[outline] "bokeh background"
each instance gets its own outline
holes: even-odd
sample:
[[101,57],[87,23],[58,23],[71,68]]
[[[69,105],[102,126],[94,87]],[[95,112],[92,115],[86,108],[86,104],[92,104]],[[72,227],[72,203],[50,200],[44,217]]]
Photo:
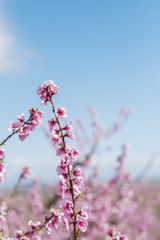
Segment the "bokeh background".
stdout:
[[[51,107],[41,108],[40,100],[36,93],[38,85],[47,80],[52,79],[60,88],[59,94],[55,98],[56,105],[65,106],[67,110],[69,120],[80,118],[84,121],[87,129],[91,132],[90,118],[88,112],[88,106],[93,106],[96,110],[98,119],[108,128],[112,126],[117,116],[119,109],[123,106],[131,110],[131,115],[121,130],[111,139],[106,141],[105,146],[112,146],[112,151],[101,157],[100,168],[102,169],[101,178],[106,179],[111,176],[117,156],[120,152],[120,145],[128,143],[130,147],[128,157],[126,161],[126,171],[132,173],[135,178],[141,173],[150,159],[154,159],[154,163],[146,177],[150,179],[159,179],[160,163],[160,43],[160,1],[138,0],[130,1],[124,0],[118,1],[102,0],[98,1],[92,0],[73,1],[37,0],[0,0],[0,7],[0,129],[0,142],[8,135],[8,122],[16,120],[16,116],[22,112],[28,117],[28,107],[38,107],[46,113],[42,124],[47,127],[47,121],[52,117]],[[15,184],[22,166],[27,165],[32,168],[32,176],[41,176],[43,183],[56,181],[56,168],[58,159],[57,159],[40,126],[22,144],[16,135],[4,146],[6,153],[5,161],[8,172],[7,180],[2,184],[6,186]]]

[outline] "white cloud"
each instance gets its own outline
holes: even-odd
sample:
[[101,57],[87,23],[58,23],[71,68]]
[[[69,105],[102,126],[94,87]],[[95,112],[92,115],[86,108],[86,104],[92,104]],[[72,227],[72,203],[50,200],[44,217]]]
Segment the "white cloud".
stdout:
[[0,73],[12,73],[20,71],[20,72],[23,71],[27,70],[29,66],[28,63],[29,58],[33,55],[31,50],[29,49],[23,49],[23,43],[19,41],[19,40],[16,36],[15,31],[14,33],[15,28],[4,16],[4,12],[2,12],[3,6],[0,6],[1,7],[0,16]]

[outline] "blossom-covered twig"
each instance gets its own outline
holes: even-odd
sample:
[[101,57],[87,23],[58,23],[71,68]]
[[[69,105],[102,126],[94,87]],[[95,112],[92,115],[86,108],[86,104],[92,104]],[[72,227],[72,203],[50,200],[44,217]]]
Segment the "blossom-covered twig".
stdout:
[[29,240],[31,236],[32,237],[35,237],[34,239],[38,239],[36,238],[35,234],[37,234],[40,230],[44,229],[48,230],[47,231],[49,235],[51,231],[51,228],[57,229],[58,225],[58,222],[62,221],[60,220],[63,214],[59,212],[61,211],[54,209],[52,209],[50,210],[51,214],[50,216],[46,216],[44,221],[42,224],[40,221],[36,221],[34,224],[31,220],[28,222],[29,227],[30,227],[29,229],[25,231],[19,230],[14,232],[16,239],[21,240]]
[[86,231],[88,223],[87,221],[88,215],[86,211],[86,207],[82,207],[78,212],[77,208],[76,203],[79,197],[82,197],[83,193],[82,189],[84,185],[82,176],[81,171],[79,166],[75,168],[73,166],[73,162],[78,159],[79,153],[71,146],[69,146],[65,139],[66,138],[74,139],[75,135],[71,123],[67,121],[65,127],[61,126],[60,119],[63,119],[67,117],[66,110],[64,107],[57,107],[56,109],[52,97],[58,93],[58,85],[57,87],[51,79],[38,87],[37,93],[40,97],[42,101],[41,104],[46,106],[49,101],[51,104],[54,115],[48,122],[50,131],[52,135],[52,140],[53,144],[57,146],[57,152],[56,150],[58,156],[62,156],[60,164],[57,168],[58,177],[59,181],[59,190],[58,192],[61,196],[64,201],[61,207],[64,213],[63,220],[66,230],[69,230],[69,226],[73,224],[73,239],[77,240],[79,235],[80,231]]
[[[43,116],[43,112],[38,110],[39,109],[31,108],[29,110],[30,115],[28,119],[28,120],[25,121],[25,118],[23,112],[22,114],[17,116],[17,120],[19,121],[11,122],[9,124],[10,128],[8,130],[13,132],[0,143],[0,181],[4,181],[6,174],[7,171],[4,165],[4,151],[2,147],[1,146],[5,144],[9,139],[17,133],[19,134],[19,137],[21,141],[24,141],[26,137],[30,135],[31,131],[35,130],[36,126],[40,124]],[[19,186],[19,183],[18,184]]]

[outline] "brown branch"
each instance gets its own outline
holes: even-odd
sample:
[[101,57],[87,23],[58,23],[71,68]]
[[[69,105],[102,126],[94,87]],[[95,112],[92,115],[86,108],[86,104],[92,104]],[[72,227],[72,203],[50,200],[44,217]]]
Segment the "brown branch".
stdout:
[[27,124],[31,119],[33,115],[34,114],[31,114],[28,120],[21,125],[16,131],[14,129],[12,133],[13,134],[11,134],[3,140],[0,144],[0,146],[4,145],[7,140],[9,139],[20,130],[20,128]]
[[[76,201],[74,196],[74,192],[72,179],[71,175],[72,175],[70,168],[70,165],[68,165],[69,180],[70,184],[70,189],[72,198],[73,206],[73,219],[74,217],[73,221],[74,235],[74,240],[77,240],[78,236],[77,228],[76,225],[77,225],[76,218],[77,213],[76,212]],[[62,139],[64,152],[67,153],[66,151],[65,142],[65,136],[63,134],[62,129],[60,125],[59,119],[56,115],[55,110],[53,98],[52,100],[50,97],[50,101],[52,106],[52,110],[56,117],[56,120],[59,127],[59,129],[61,136]]]

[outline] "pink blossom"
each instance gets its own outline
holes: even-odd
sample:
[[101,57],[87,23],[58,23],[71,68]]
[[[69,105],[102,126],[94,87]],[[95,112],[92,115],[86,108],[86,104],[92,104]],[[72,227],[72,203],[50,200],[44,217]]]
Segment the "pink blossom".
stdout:
[[27,126],[23,126],[25,127],[21,127],[18,132],[19,133],[19,137],[21,141],[24,141],[26,137],[30,134],[29,127]]
[[31,108],[27,110],[31,113],[29,114],[32,114],[33,115],[37,113],[37,110],[35,108]]
[[17,118],[19,122],[23,123],[25,120],[24,113],[23,113],[20,115],[16,116],[16,118]]
[[15,230],[14,232],[14,236],[18,239],[20,239],[21,235],[22,237],[23,232],[20,230]]
[[58,148],[56,152],[57,157],[58,156],[62,156],[61,155],[65,154],[65,152],[62,148]]
[[67,120],[67,125],[62,129],[66,130],[66,132],[65,136],[70,138],[73,139],[75,138],[75,133],[73,128],[71,124],[71,120],[69,123]]
[[29,132],[32,131],[34,131],[36,129],[36,125],[35,124],[31,124],[31,123],[30,121],[26,127],[28,128]]
[[72,148],[71,149],[70,153],[71,159],[76,160],[78,159],[79,155],[78,151]]
[[60,186],[59,184],[59,189],[57,193],[59,195],[63,198],[61,199],[65,199],[67,196],[71,196],[71,193],[69,188],[65,185],[61,186],[63,185]]
[[112,237],[114,234],[114,233],[113,229],[109,229],[106,233],[107,233],[107,235]]
[[66,154],[62,157],[61,162],[61,166],[64,167],[68,166],[69,165],[71,161],[69,156]]
[[[21,240],[29,240],[31,239],[26,236],[24,236],[19,239]],[[32,237],[32,239],[33,239],[33,238]],[[35,240],[35,239],[34,238],[34,240]],[[36,240],[37,240],[37,239],[36,238]]]
[[44,113],[42,112],[44,111],[37,110],[37,112],[41,119],[42,118],[43,118]]
[[120,233],[114,233],[113,229],[109,229],[107,232],[107,235],[111,237],[111,240],[128,240],[127,236],[123,234],[122,236]]
[[70,201],[66,200],[63,206],[64,213],[67,214],[72,214],[73,212],[73,203]]
[[66,110],[64,107],[60,107],[58,106],[55,111],[57,117],[66,118],[67,117]]
[[127,240],[127,237],[125,235],[121,236],[123,235],[119,236],[121,235],[116,235],[112,237],[111,240]]
[[79,215],[84,219],[88,219],[88,214],[86,210],[88,207],[82,207],[80,211],[79,210]]
[[52,231],[51,226],[52,225],[51,222],[48,222],[45,227],[46,230],[48,235],[50,235]]
[[68,220],[66,220],[68,219],[64,217],[63,220],[64,226],[65,228],[64,229],[65,231],[69,231],[69,226],[70,224]]
[[[30,107],[29,111],[31,115],[30,117],[31,117],[30,121],[28,120],[26,124],[28,125],[24,126],[23,127],[24,123],[22,126],[22,122],[23,124],[25,120],[24,121],[24,116],[23,112],[22,114],[17,116],[18,122],[10,122],[9,125],[11,127],[7,130],[12,131],[20,130],[17,132],[19,132],[21,136],[18,137],[23,141],[29,134],[29,130],[32,131],[36,128],[34,127],[38,125],[41,123],[41,119],[43,116],[43,112],[38,110],[39,109],[31,108]],[[26,131],[27,129],[28,131]]]
[[72,147],[65,141],[63,142],[62,140],[60,144],[59,144],[61,147],[61,149],[64,149],[64,147],[66,152],[63,152],[69,155],[70,156],[71,155],[71,151],[73,147]]
[[48,225],[54,229],[57,229],[58,227],[58,223],[61,222],[61,217],[65,214],[61,213],[60,212],[58,208],[58,210],[56,209],[51,209],[51,212],[53,216],[53,218],[49,221],[50,225]]
[[76,167],[73,171],[74,178],[75,177],[81,177],[82,175],[81,170],[79,165],[78,167]]
[[58,228],[59,218],[60,217],[53,217],[51,221],[52,225],[53,230],[54,229],[57,229]]
[[0,224],[2,227],[2,223],[5,221],[5,217],[1,215],[0,216]]
[[53,128],[49,130],[51,130],[51,137],[53,145],[58,144],[61,137],[61,136],[58,125],[56,122],[55,124],[51,126],[51,125],[49,126]]
[[41,122],[41,116],[40,118],[39,114],[34,114],[31,119],[30,124],[33,125],[39,125]]
[[50,235],[52,231],[52,229],[57,229],[58,228],[58,224],[60,221],[60,217],[59,216],[61,215],[53,217],[50,221],[49,219],[49,221],[46,225],[45,227],[47,231],[48,235]]
[[64,199],[66,194],[68,190],[68,187],[66,185],[66,181],[63,175],[58,175],[59,182],[58,187],[59,185],[59,189],[58,194],[62,196],[63,200]]
[[77,178],[75,178],[74,181],[75,185],[80,188],[82,188],[84,186],[83,182],[83,178],[81,177]]
[[50,211],[51,212],[53,216],[60,216],[61,215],[59,209],[51,208]]
[[59,134],[60,130],[59,131],[59,127],[57,123],[56,123],[51,127],[53,128],[49,130],[52,130],[52,134],[53,133]]
[[87,220],[81,217],[79,221],[77,223],[77,228],[81,229],[80,230],[80,231],[85,232],[87,230],[88,222],[86,221]]
[[23,123],[19,122],[10,122],[9,124],[10,128],[7,129],[10,131],[14,131],[18,129],[21,125]]
[[38,226],[38,228],[42,226],[42,223],[40,221],[36,221],[34,224],[31,219],[28,223],[29,226],[33,229],[37,228]]
[[45,114],[43,112],[39,110],[34,108],[32,108],[28,109],[28,110],[32,116],[33,115],[38,114],[40,118],[43,118],[43,114]]
[[70,131],[70,132],[74,130],[72,124],[71,126],[72,121],[68,122],[70,121],[67,121],[67,124],[64,128],[64,130],[69,131]]
[[55,117],[53,117],[48,121],[49,129],[52,130],[53,130],[56,123],[57,123]]
[[53,134],[52,132],[51,141],[52,139],[52,144],[55,145],[59,143],[59,140],[61,136],[59,135],[61,134]]
[[45,82],[46,87],[47,85],[47,90],[51,95],[52,96],[57,94],[58,92],[59,87],[57,85],[56,86],[52,80],[49,80]]
[[127,240],[128,239],[126,235],[121,235],[120,238],[120,240]]
[[0,182],[4,181],[6,176],[7,171],[6,168],[5,168],[3,163],[0,163]]
[[80,187],[78,187],[78,186],[74,184],[73,187],[73,191],[76,198],[80,193],[81,191],[80,192]]
[[63,187],[66,186],[66,181],[62,175],[58,175],[59,183],[59,185]]
[[26,166],[22,168],[22,171],[21,178],[26,179],[28,176],[30,172],[30,168]]
[[0,160],[2,161],[4,158],[4,151],[2,147],[0,147]]
[[60,165],[58,165],[56,170],[58,174],[68,174],[68,168],[67,167],[63,167]]
[[67,131],[65,135],[65,137],[68,137],[73,140],[74,138],[75,140],[75,134],[72,130],[72,133],[71,131]]
[[38,95],[42,95],[40,97],[42,101],[41,100],[41,105],[47,106],[45,105],[47,105],[47,101],[51,101],[50,100],[52,96],[57,94],[58,92],[59,87],[55,85],[53,81],[51,80],[49,80],[43,83],[44,84],[39,85],[37,92]]

